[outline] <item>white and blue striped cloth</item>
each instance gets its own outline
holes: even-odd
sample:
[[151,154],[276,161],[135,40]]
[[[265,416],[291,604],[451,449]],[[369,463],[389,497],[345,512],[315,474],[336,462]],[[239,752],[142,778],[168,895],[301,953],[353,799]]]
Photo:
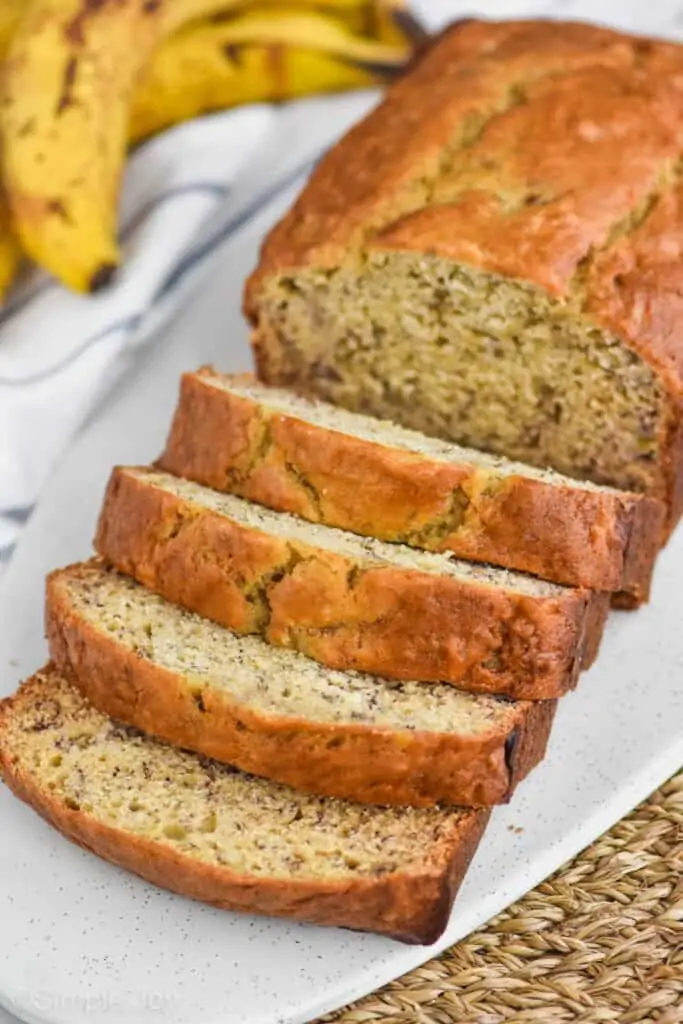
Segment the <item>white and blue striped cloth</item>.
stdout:
[[[98,297],[75,296],[37,274],[30,278],[0,313],[0,565],[9,555],[44,484],[74,434],[163,323],[186,298],[214,249],[264,202],[312,164],[333,141],[375,101],[375,95],[366,93],[305,100],[284,107],[252,106],[206,118],[175,129],[143,146],[128,163],[121,215],[125,265],[116,283]],[[637,0],[497,0],[416,0],[414,5],[426,23],[437,29],[447,20],[471,14],[494,17],[543,15],[598,20],[632,30],[680,36],[683,25],[683,0],[664,0],[646,6]]]
[[360,94],[302,101],[279,110],[265,105],[245,108],[184,125],[147,144],[132,157],[126,178],[121,214],[124,266],[115,284],[96,297],[75,296],[38,273],[28,279],[0,312],[0,563],[7,559],[44,484],[72,436],[97,408],[102,398],[184,300],[216,248],[268,198],[316,161],[338,134],[372,104],[375,94]]

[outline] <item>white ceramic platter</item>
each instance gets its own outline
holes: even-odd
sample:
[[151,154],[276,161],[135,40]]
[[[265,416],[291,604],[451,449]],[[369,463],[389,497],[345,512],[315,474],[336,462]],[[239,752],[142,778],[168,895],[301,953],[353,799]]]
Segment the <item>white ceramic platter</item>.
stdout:
[[[0,787],[0,1005],[31,1024],[283,1024],[303,1022],[354,999],[423,962],[476,927],[527,891],[615,822],[683,763],[683,619],[680,581],[683,577],[683,534],[680,530],[660,564],[652,604],[637,614],[613,615],[599,663],[561,705],[547,761],[520,790],[511,806],[497,810],[454,911],[448,932],[435,948],[409,948],[384,939],[220,912],[154,889],[70,845]],[[239,311],[241,282],[253,264],[262,233],[292,199],[289,192],[261,213],[222,249],[200,294],[157,342],[74,446],[51,483],[0,586],[0,694],[6,694],[43,662],[42,607],[43,576],[48,569],[87,556],[104,484],[113,462],[144,462],[159,453],[175,401],[179,373],[209,360],[230,371],[249,366],[246,330]]]

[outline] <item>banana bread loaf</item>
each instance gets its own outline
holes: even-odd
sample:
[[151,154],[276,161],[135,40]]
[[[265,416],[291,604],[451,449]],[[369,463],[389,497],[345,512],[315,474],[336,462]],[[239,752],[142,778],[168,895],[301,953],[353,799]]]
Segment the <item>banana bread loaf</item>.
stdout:
[[312,402],[289,391],[261,385],[249,375],[231,376],[205,368],[182,377],[179,403],[160,466],[175,474],[307,519],[365,535],[526,572],[561,583],[599,590],[624,591],[635,602],[646,600],[663,525],[664,505],[653,499],[600,486],[455,445],[322,402]]
[[449,685],[397,682],[324,668],[298,653],[270,647],[259,638],[239,636],[171,604],[132,581],[91,563],[53,573],[48,580],[46,621],[52,660],[98,710],[166,741],[309,792],[370,803],[421,806],[436,804],[487,805],[508,800],[518,781],[543,757],[556,702],[518,703],[464,693]]
[[521,699],[554,698],[574,685],[580,668],[595,655],[608,608],[608,595],[566,588],[525,575],[466,562],[313,524],[154,470],[118,468],[111,475],[94,545],[104,559],[168,599],[238,632],[262,634],[270,643],[295,649],[330,667],[363,671],[399,679],[450,682],[470,691],[503,694]]
[[294,208],[268,237],[244,295],[261,379],[393,420],[426,433],[579,477],[664,499],[671,528],[683,509],[683,160],[683,47],[575,23],[470,21],[453,26],[372,113],[323,158]]
[[21,687],[17,695],[0,703],[0,768],[8,786],[70,840],[157,885],[225,909],[264,914],[382,933],[414,944],[436,941],[448,922],[452,903],[486,824],[487,810],[377,808],[310,796],[162,744],[114,722],[93,708],[50,666]]

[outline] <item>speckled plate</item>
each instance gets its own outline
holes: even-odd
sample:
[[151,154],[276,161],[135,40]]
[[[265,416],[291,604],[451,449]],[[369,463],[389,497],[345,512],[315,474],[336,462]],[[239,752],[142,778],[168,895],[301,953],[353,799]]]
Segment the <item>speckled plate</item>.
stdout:
[[[683,532],[679,531],[662,559],[651,605],[638,613],[613,615],[598,665],[582,679],[579,691],[562,702],[547,761],[520,789],[511,807],[497,810],[456,905],[448,932],[435,947],[410,948],[376,937],[224,913],[157,890],[67,843],[0,786],[0,1005],[30,1024],[245,1024],[295,1024],[342,1005],[423,962],[479,925],[532,887],[604,831],[683,763],[683,637],[680,581],[683,577]],[[116,462],[143,462],[158,454],[174,406],[178,373],[208,360],[232,371],[249,366],[246,332],[239,313],[241,281],[254,262],[258,240],[292,197],[286,194],[221,250],[215,272],[193,304],[158,342],[77,443],[51,483],[0,586],[0,694],[8,693],[46,657],[42,631],[42,580],[48,569],[86,556],[109,466]]]

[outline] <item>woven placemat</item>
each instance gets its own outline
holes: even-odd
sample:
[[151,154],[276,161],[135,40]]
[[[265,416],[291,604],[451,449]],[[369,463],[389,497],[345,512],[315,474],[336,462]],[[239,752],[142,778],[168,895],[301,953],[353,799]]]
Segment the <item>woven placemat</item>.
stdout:
[[434,960],[343,1011],[320,1019],[337,1024],[368,1024],[376,1021],[412,1024],[548,1024],[618,1022],[622,1024],[683,1024],[683,771],[583,853],[485,927]]

